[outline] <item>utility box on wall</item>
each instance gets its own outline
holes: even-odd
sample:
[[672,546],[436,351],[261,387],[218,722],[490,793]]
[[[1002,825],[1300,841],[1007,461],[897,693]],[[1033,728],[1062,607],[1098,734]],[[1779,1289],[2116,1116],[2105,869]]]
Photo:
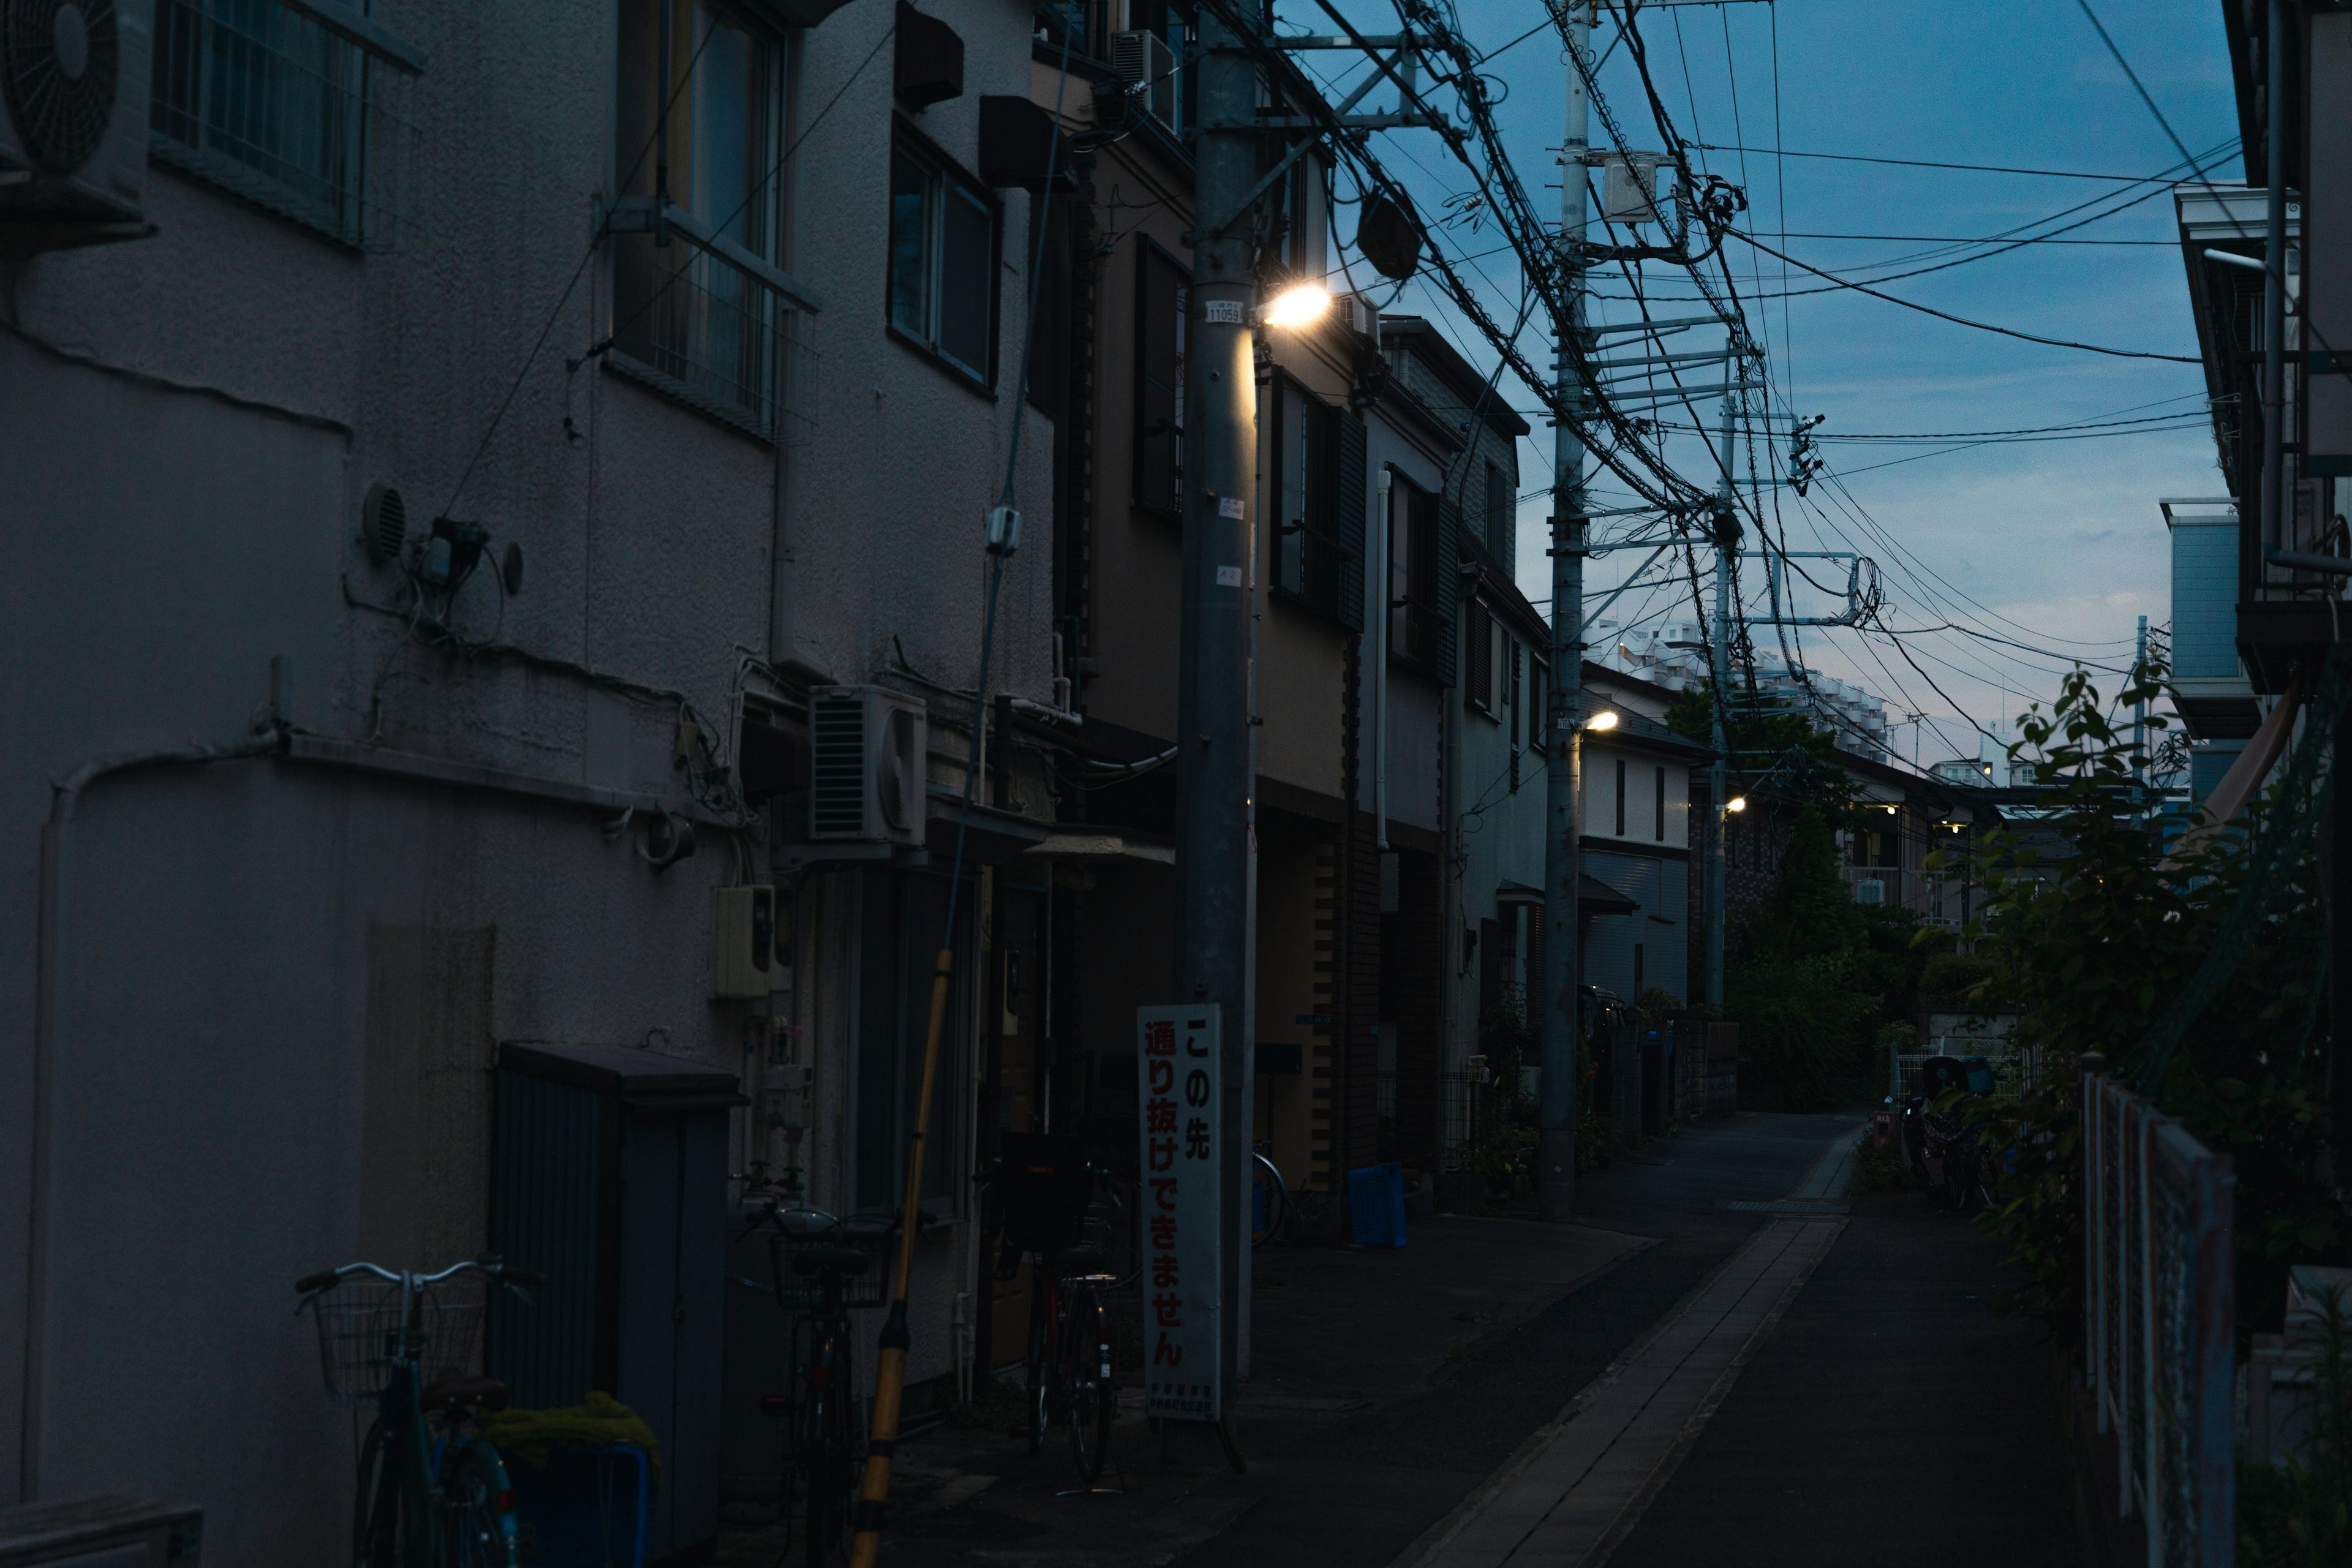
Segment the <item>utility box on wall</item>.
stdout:
[[572,1406],[598,1389],[630,1405],[656,1434],[662,1479],[651,1500],[646,1561],[706,1551],[716,1539],[728,1181],[728,1110],[743,1102],[735,1075],[685,1058],[614,1047],[507,1044],[500,1048],[496,1076],[491,1243],[508,1262],[545,1274],[547,1282],[529,1305],[499,1292],[492,1301],[485,1370],[506,1382],[518,1408]]

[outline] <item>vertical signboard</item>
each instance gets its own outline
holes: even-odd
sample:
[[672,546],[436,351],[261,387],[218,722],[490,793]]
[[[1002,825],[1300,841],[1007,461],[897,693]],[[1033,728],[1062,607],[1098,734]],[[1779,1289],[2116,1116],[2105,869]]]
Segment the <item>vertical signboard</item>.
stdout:
[[1223,1416],[1219,1321],[1222,1293],[1219,1196],[1220,1009],[1205,1005],[1139,1008],[1138,1034],[1143,1222],[1145,1405],[1149,1416],[1213,1421]]

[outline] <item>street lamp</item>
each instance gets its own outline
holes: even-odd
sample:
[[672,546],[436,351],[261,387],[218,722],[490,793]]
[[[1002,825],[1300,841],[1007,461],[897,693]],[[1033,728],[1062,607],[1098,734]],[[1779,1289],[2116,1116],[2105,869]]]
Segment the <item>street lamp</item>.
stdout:
[[1615,729],[1620,721],[1620,716],[1615,710],[1604,709],[1587,717],[1584,722],[1584,728],[1592,731],[1605,731]]
[[1318,323],[1330,309],[1332,298],[1328,290],[1319,283],[1301,282],[1286,289],[1264,307],[1261,319],[1266,325],[1290,330],[1301,330]]
[[1748,802],[1744,795],[1732,797],[1725,803],[1725,810],[1729,813],[1742,813],[1747,807]]

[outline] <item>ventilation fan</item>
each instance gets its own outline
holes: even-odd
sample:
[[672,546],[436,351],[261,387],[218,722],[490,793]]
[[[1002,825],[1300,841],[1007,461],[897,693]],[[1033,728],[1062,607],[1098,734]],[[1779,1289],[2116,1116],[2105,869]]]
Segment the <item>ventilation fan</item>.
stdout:
[[398,490],[380,483],[372,484],[362,501],[362,538],[372,562],[380,566],[397,561],[404,543],[407,531],[404,503]]
[[6,100],[26,151],[41,172],[59,176],[78,171],[99,151],[114,113],[120,74],[120,39],[113,0],[11,0],[0,37],[0,62],[5,62]]
[[[117,223],[139,218],[147,157],[153,0],[0,0],[0,163],[28,172],[33,177],[0,187],[0,223]],[[68,237],[50,243],[78,243]]]

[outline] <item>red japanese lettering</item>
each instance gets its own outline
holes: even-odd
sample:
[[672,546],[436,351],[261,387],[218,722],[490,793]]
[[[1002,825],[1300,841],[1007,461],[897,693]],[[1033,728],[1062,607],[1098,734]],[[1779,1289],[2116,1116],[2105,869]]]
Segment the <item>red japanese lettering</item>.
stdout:
[[1164,1329],[1171,1328],[1180,1329],[1183,1326],[1181,1298],[1171,1290],[1151,1297],[1150,1300],[1159,1326]]
[[1158,1337],[1154,1351],[1153,1364],[1174,1367],[1181,1364],[1182,1357],[1182,1347],[1172,1342],[1166,1333],[1162,1331]]
[[1157,1172],[1171,1169],[1175,1158],[1178,1145],[1175,1137],[1150,1139],[1148,1144],[1151,1170]]

